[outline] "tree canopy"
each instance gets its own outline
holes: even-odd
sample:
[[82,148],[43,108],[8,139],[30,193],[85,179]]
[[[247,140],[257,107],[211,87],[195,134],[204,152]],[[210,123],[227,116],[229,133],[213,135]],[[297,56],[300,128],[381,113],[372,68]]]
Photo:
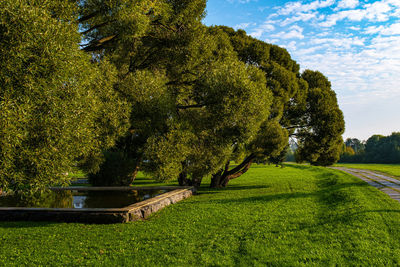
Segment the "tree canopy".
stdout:
[[[211,187],[224,187],[231,180],[245,173],[254,161],[282,161],[291,136],[298,139],[299,159],[320,165],[329,165],[337,160],[344,128],[343,117],[327,78],[318,72],[307,70],[301,74],[299,65],[292,59],[286,49],[250,37],[242,30],[237,31],[225,26],[206,27],[201,21],[205,14],[206,0],[117,0],[47,1],[19,1],[15,3],[8,0],[1,4],[1,45],[3,61],[0,79],[5,81],[0,101],[2,110],[11,114],[1,119],[3,125],[0,137],[4,140],[17,136],[13,141],[3,141],[0,152],[5,161],[0,171],[8,185],[38,181],[58,182],[66,180],[62,173],[78,161],[92,172],[92,179],[104,180],[113,166],[124,166],[116,184],[131,183],[139,168],[159,180],[178,179],[180,184],[200,185],[203,177],[212,175]],[[240,164],[231,168],[230,163],[233,159]],[[101,164],[102,151],[106,156]],[[10,175],[18,169],[24,171]]]
[[[369,137],[367,141],[362,142],[355,138],[350,138],[346,140],[345,145],[344,151],[341,156],[340,162],[363,163],[400,163],[400,133],[395,132],[388,136],[378,135],[373,135]],[[345,153],[349,148],[353,148],[354,152],[353,154]]]
[[80,37],[75,15],[77,10],[73,1],[12,1],[7,0],[0,3],[0,138],[0,181],[2,189],[23,190],[43,188],[48,185],[64,183],[69,180],[65,174],[75,163],[99,154],[104,147],[114,146],[114,139],[125,131],[127,120],[124,104],[118,98],[112,87],[115,73],[114,67],[105,61],[92,63],[91,57],[79,49]]

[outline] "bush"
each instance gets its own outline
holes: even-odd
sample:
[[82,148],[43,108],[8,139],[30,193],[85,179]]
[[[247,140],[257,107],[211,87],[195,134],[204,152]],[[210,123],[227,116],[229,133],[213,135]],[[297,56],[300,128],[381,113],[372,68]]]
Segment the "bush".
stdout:
[[124,152],[118,151],[109,151],[105,153],[105,160],[101,165],[99,171],[95,173],[89,174],[89,183],[95,186],[127,186],[132,184],[135,178],[136,160],[128,157]]

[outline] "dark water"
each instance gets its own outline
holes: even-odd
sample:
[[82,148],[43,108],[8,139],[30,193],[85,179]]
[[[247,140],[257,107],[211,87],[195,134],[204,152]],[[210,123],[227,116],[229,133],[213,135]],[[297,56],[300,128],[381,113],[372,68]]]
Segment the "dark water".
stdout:
[[121,191],[103,190],[105,191],[89,191],[64,190],[60,191],[52,191],[39,197],[31,198],[22,198],[15,196],[0,196],[0,207],[16,207],[39,208],[74,208],[78,209],[83,208],[122,208],[133,204],[156,196],[166,192],[168,190],[143,190]]

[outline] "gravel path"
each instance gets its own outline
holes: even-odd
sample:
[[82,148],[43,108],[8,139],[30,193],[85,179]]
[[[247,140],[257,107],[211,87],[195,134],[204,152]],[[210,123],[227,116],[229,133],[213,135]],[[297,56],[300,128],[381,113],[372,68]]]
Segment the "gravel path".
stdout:
[[346,172],[359,178],[363,180],[372,186],[387,194],[392,198],[400,202],[400,180],[384,174],[374,172],[369,170],[357,169],[348,168],[342,167],[331,167],[334,169],[340,170]]

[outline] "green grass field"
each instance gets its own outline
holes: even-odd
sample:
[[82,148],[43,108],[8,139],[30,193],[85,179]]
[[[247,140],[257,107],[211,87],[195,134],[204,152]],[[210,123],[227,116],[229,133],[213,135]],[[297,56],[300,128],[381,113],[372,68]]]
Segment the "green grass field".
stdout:
[[341,163],[339,164],[335,164],[335,166],[339,166],[344,167],[362,169],[367,169],[369,170],[376,171],[388,174],[393,176],[400,177],[400,164],[359,164],[345,163]]
[[[400,204],[357,178],[336,170],[298,165],[291,165],[283,169],[270,166],[257,165],[253,167],[243,176],[235,180],[225,190],[211,190],[205,187],[195,196],[166,208],[144,221],[125,224],[98,225],[28,222],[0,222],[0,265],[85,265],[186,266],[190,265],[205,266],[262,266],[266,265],[287,266],[315,265],[322,266],[338,265],[343,266],[356,265],[373,266],[400,265]],[[150,183],[142,178],[137,181],[146,184]]]

